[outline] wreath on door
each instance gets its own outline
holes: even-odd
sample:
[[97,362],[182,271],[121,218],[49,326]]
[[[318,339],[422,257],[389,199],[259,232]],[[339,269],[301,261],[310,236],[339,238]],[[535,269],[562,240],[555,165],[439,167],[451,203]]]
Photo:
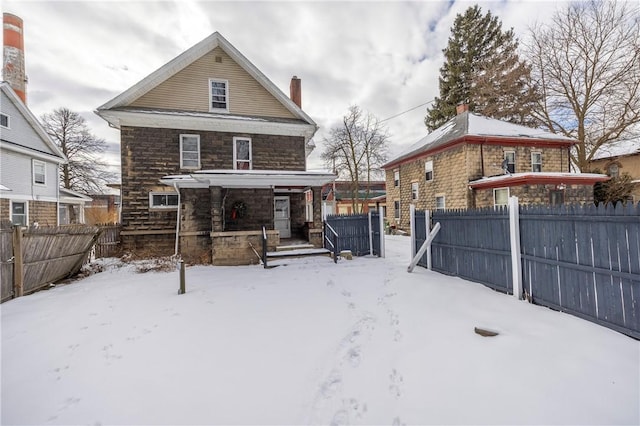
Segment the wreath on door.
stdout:
[[236,219],[244,217],[246,213],[247,208],[246,204],[242,201],[236,201],[232,206],[231,214],[231,218],[235,220]]

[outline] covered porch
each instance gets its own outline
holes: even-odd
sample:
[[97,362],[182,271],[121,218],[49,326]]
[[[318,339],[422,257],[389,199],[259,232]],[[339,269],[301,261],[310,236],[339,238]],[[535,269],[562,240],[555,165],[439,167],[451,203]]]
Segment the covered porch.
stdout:
[[176,253],[189,260],[217,265],[236,265],[257,263],[259,249],[262,243],[262,227],[267,229],[268,250],[274,250],[285,239],[304,240],[319,248],[322,244],[321,185],[336,179],[334,174],[311,172],[240,170],[211,170],[195,172],[189,175],[165,176],[160,182],[178,192],[179,206],[176,228]]

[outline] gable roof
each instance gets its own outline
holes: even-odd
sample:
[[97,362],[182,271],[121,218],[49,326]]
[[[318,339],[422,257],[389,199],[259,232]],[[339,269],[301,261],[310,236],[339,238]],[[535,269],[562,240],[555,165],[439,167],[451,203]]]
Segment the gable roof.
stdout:
[[[96,112],[100,115],[101,111],[125,107],[166,80],[179,72],[215,48],[220,48],[227,54],[273,96],[290,112],[297,118],[317,128],[316,123],[272,82],[254,65],[218,32],[215,32],[170,61],[122,93],[98,108]],[[221,118],[220,113],[215,116]]]
[[480,143],[485,142],[497,144],[521,145],[546,145],[550,144],[554,145],[567,146],[577,143],[577,141],[558,134],[551,133],[540,129],[535,129],[491,118],[466,111],[457,115],[440,127],[433,131],[383,166],[381,168],[386,169],[416,158],[441,151],[463,142],[472,143]]
[[44,129],[38,120],[18,96],[5,80],[0,83],[0,90],[12,103],[24,119],[42,141],[49,150],[49,152],[43,152],[39,149],[9,141],[2,140],[1,145],[4,148],[15,151],[56,162],[60,164],[67,162],[67,158],[57,145],[53,141]]
[[621,140],[601,147],[593,157],[592,161],[617,157],[635,155],[640,154],[640,137],[635,139]]

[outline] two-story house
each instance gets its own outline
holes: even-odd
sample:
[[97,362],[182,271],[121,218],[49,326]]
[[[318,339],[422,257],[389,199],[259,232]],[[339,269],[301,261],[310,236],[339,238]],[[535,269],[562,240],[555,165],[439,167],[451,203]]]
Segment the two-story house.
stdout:
[[99,108],[96,113],[121,131],[121,216],[123,249],[130,252],[160,255],[179,254],[187,260],[229,265],[256,262],[255,247],[262,235],[263,225],[268,231],[269,244],[272,248],[279,240],[293,237],[306,238],[316,245],[321,245],[321,186],[335,178],[333,174],[306,171],[306,160],[314,146],[312,139],[318,126],[301,108],[301,81],[297,77],[291,78],[289,98],[217,31],[175,58]]
[[[8,220],[17,225],[27,226],[37,224],[44,226],[54,226],[65,223],[59,215],[64,215],[70,206],[80,207],[88,198],[76,193],[60,190],[59,167],[66,162],[66,157],[47,134],[39,122],[7,82],[0,82],[0,89],[0,163],[0,219]],[[77,223],[81,221],[81,209],[78,209]]]
[[470,113],[465,105],[460,105],[456,116],[383,166],[386,173],[387,203],[387,220],[401,229],[409,229],[409,205],[413,204],[419,209],[462,209],[506,205],[509,196],[517,196],[522,204],[593,203],[593,184],[609,179],[605,174],[571,173],[569,151],[576,141],[563,136]]
[[612,177],[616,177],[625,173],[631,176],[633,188],[631,194],[631,200],[634,204],[640,202],[640,138],[624,140],[613,143],[600,149],[596,154],[590,164],[591,170],[600,170]]

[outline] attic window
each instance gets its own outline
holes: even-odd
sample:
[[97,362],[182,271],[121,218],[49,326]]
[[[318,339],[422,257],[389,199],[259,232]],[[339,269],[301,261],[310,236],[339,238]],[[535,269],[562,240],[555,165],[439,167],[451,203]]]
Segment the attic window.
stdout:
[[215,56],[215,62],[218,63],[222,63],[222,57],[220,56]]
[[228,106],[229,95],[228,80],[209,79],[209,85],[210,89],[209,93],[210,107],[210,112],[229,112],[229,104]]
[[5,114],[0,114],[0,127],[5,128],[9,128],[9,116]]

